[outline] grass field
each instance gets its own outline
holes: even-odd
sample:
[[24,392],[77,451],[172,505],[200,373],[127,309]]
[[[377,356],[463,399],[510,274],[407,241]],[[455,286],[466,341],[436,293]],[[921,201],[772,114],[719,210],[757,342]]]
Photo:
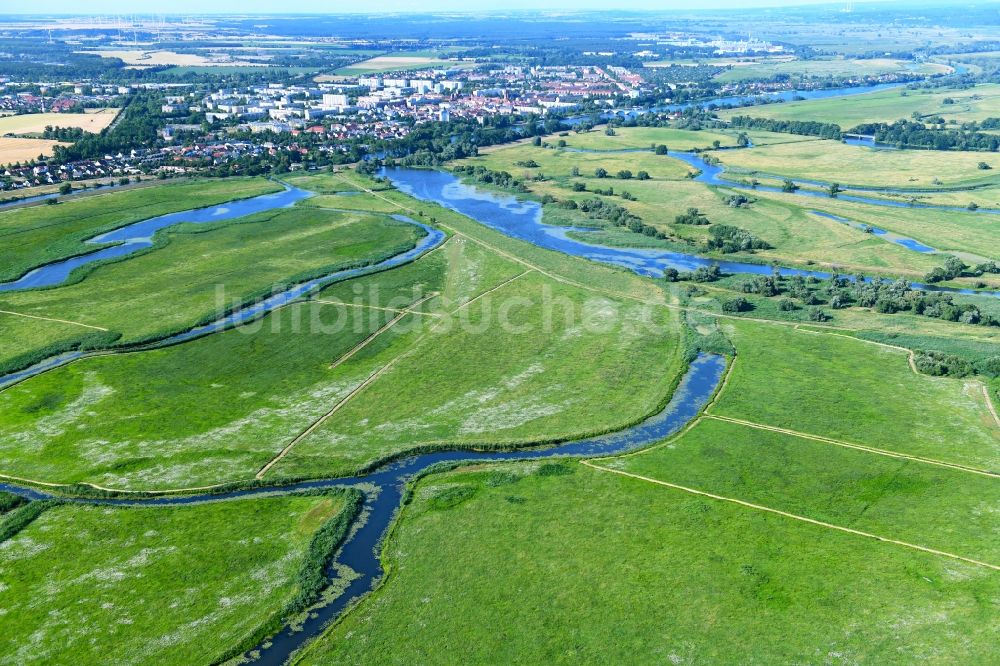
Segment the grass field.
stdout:
[[[845,97],[800,101],[766,105],[720,112],[720,117],[727,118],[733,115],[744,115],[791,120],[808,120],[834,123],[847,130],[861,123],[888,122],[910,118],[915,112],[925,119],[940,117],[948,121],[964,122],[1000,116],[1000,84],[981,84],[972,88],[892,89]],[[945,98],[951,98],[955,104],[944,104]]]
[[[188,486],[250,477],[307,427],[345,400],[345,405],[277,465],[275,475],[342,474],[388,454],[426,444],[522,442],[573,435],[620,426],[654,411],[679,369],[677,320],[664,309],[654,310],[651,330],[642,325],[643,310],[630,299],[663,297],[657,287],[636,277],[518,243],[458,216],[393,192],[386,198],[430,212],[461,237],[410,265],[326,289],[315,301],[283,309],[255,325],[154,352],[94,358],[46,373],[0,393],[5,415],[0,436],[0,466],[15,475],[69,482],[88,481],[128,488]],[[275,242],[261,242],[264,231],[245,223],[198,235],[206,237],[243,227],[256,243],[240,243],[240,267],[264,262],[247,254],[254,248],[276,249]],[[114,265],[140,279],[143,260],[166,256],[174,242],[162,250]],[[558,281],[585,279],[600,276],[602,287],[596,293]],[[166,302],[156,325],[180,309],[175,299]],[[366,195],[341,198],[360,208],[366,200],[386,202]],[[330,190],[331,175],[315,176],[317,190]],[[391,329],[354,348],[399,314]],[[387,365],[392,365],[362,392],[354,390]],[[402,312],[411,304],[436,293],[413,314]],[[284,215],[331,214],[304,207]],[[546,298],[556,305],[550,322],[544,318]],[[358,244],[358,232],[344,226],[341,234]],[[99,270],[78,285],[81,289],[101,278]],[[29,452],[23,447],[26,436],[41,445]],[[149,293],[163,291],[150,282]]]
[[[826,210],[859,220],[919,238],[935,247],[951,249],[990,246],[985,237],[993,233],[985,218],[968,214],[947,214],[907,209],[886,209],[825,199],[806,199],[800,196],[743,192],[758,200],[748,207],[732,208],[726,200],[739,190],[714,189],[686,178],[691,169],[682,161],[649,153],[581,153],[521,144],[484,151],[482,155],[460,163],[507,171],[526,182],[536,199],[548,194],[559,200],[573,199],[579,202],[594,198],[593,190],[611,187],[619,194],[626,190],[636,198],[634,202],[617,197],[600,197],[639,214],[643,221],[680,238],[699,242],[708,236],[706,227],[674,224],[676,216],[695,206],[712,221],[746,228],[771,244],[774,249],[757,252],[756,258],[791,265],[811,265],[844,270],[903,275],[917,279],[942,262],[938,257],[922,255],[835,221],[813,215],[810,210]],[[551,205],[545,207],[543,220],[554,224],[599,225],[582,214]],[[822,142],[811,140],[786,144],[762,145],[749,151],[719,151],[724,158],[744,153],[785,150],[792,154],[809,152],[811,145]],[[642,128],[641,142],[655,142],[658,135],[703,144],[702,132]],[[596,148],[613,144],[619,137],[596,132],[580,136]],[[622,231],[612,240],[603,235],[602,240],[616,244],[640,244],[648,238]],[[619,169],[647,170],[651,180],[622,180],[614,177]],[[600,180],[593,175],[596,168],[605,168],[612,177]],[[584,182],[589,192],[572,192],[572,184]],[[882,225],[882,217],[899,218],[899,224]],[[632,127],[619,130],[627,141]],[[532,181],[539,173],[547,178],[543,182]],[[539,166],[530,168],[517,165],[533,162]],[[579,170],[580,177],[571,176],[574,166]]]
[[719,151],[716,155],[726,166],[748,171],[825,182],[836,182],[841,184],[900,189],[932,189],[1000,182],[1000,177],[978,167],[980,161],[1000,168],[1000,156],[991,152],[901,150],[882,150],[846,144],[831,140],[821,140],[773,145],[757,146],[749,150]]
[[0,166],[8,165],[20,162],[26,162],[37,159],[40,155],[44,157],[50,157],[56,145],[70,145],[64,142],[50,140],[30,138],[0,137]]
[[43,132],[47,126],[67,128],[79,128],[92,133],[98,133],[111,124],[118,115],[119,109],[111,108],[107,109],[93,109],[83,113],[39,113],[4,116],[0,117],[0,135],[13,134],[30,134]]
[[719,141],[723,147],[736,146],[736,136],[732,134],[710,131],[698,131],[678,130],[666,128],[623,127],[615,129],[615,135],[609,137],[601,128],[578,134],[571,133],[566,137],[561,137],[570,148],[603,150],[646,149],[656,145],[666,145],[669,149],[685,151],[712,147],[713,141]]
[[[541,476],[531,465],[452,472],[423,479],[385,550],[391,573],[384,586],[319,640],[298,663],[405,664],[451,660],[467,663],[813,663],[913,663],[988,662],[994,650],[992,623],[1000,581],[993,571],[581,466],[570,474]],[[454,506],[434,500],[457,487],[467,500]]]
[[[779,201],[800,207],[804,210],[817,210],[835,214],[853,221],[878,227],[915,239],[939,250],[990,257],[997,254],[1000,247],[1000,233],[993,215],[956,211],[948,211],[902,207],[883,207],[829,198],[805,198],[792,194],[770,193],[756,193],[761,200]],[[940,259],[930,255],[921,255],[883,241],[884,246],[893,248],[911,270],[925,265],[928,260],[940,266]],[[915,271],[899,271],[905,275],[913,275]],[[858,230],[852,230],[856,234],[871,236]]]
[[392,55],[380,55],[336,70],[334,74],[355,76],[402,71],[412,71],[428,69],[443,69],[460,66],[461,62],[444,58],[429,52],[411,54],[403,53]]
[[1000,501],[998,479],[953,469],[888,457],[800,437],[713,419],[704,419],[678,439],[635,456],[599,461],[600,465],[789,512],[798,515],[1000,565],[1000,543],[989,536],[1000,530],[1000,518],[990,508]]
[[[421,445],[528,443],[619,428],[652,412],[677,372],[677,338],[670,334],[654,335],[638,324],[643,308],[616,299],[590,297],[585,290],[563,286],[533,272],[496,289],[486,297],[433,324],[407,351],[391,348],[375,353],[377,366],[390,369],[295,447],[277,471],[295,476],[320,470],[329,474]],[[493,268],[494,277],[482,286],[495,288],[524,270],[506,262]],[[656,326],[669,331],[671,315],[662,310],[654,315]],[[560,304],[554,313],[548,312],[546,303]]]
[[854,59],[840,57],[805,60],[785,60],[774,62],[765,62],[736,66],[716,76],[715,80],[722,82],[733,82],[760,79],[769,79],[779,75],[788,75],[804,78],[877,76],[892,73],[944,74],[953,70],[947,65],[933,63],[918,63],[888,58]]
[[344,497],[335,493],[322,496],[293,496],[229,501],[185,507],[135,508],[75,505],[50,508],[24,529],[0,545],[0,610],[0,649],[9,663],[73,663],[162,664],[214,663],[285,610],[298,591],[297,577],[315,532],[345,508]]
[[100,233],[138,221],[173,212],[219,204],[227,201],[280,191],[280,185],[260,178],[236,178],[221,180],[196,180],[125,191],[109,191],[63,202],[57,206],[34,206],[0,212],[0,280],[13,280],[36,266],[92,251],[98,246],[84,244],[83,241]]
[[727,386],[712,410],[714,414],[902,453],[994,470],[1000,462],[1000,430],[987,408],[979,381],[935,378],[917,374],[908,366],[906,353],[845,337],[792,330],[785,326],[755,324],[748,322],[729,322],[723,325],[739,352]]
[[[0,310],[44,318],[31,320],[31,326],[49,327],[48,317],[119,332],[123,343],[156,338],[188,328],[201,321],[220,316],[223,310],[257,296],[269,294],[281,286],[356,265],[374,263],[411,247],[424,232],[413,226],[381,216],[302,208],[261,213],[219,225],[195,225],[173,227],[157,235],[159,246],[144,254],[91,269],[83,280],[66,286],[4,293],[0,298]],[[31,351],[35,348],[15,344],[4,349],[3,360]]]

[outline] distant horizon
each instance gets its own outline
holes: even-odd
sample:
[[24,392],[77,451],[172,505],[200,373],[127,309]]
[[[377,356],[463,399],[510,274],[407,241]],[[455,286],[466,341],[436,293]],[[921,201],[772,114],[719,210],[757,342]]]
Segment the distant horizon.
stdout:
[[[359,8],[339,7],[335,10],[315,0],[287,0],[278,6],[271,0],[218,0],[212,3],[212,9],[206,11],[202,0],[176,0],[163,10],[136,12],[134,3],[117,0],[93,0],[86,11],[81,11],[78,3],[67,0],[50,0],[47,4],[52,8],[40,13],[35,7],[25,6],[24,10],[3,10],[0,16],[31,17],[125,15],[140,17],[171,15],[214,16],[232,16],[339,15],[343,14],[372,15],[388,12],[394,14],[428,14],[441,13],[474,15],[478,14],[519,12],[532,13],[559,12],[564,13],[605,12],[613,13],[688,12],[734,9],[746,10],[827,6],[832,9],[849,5],[899,5],[944,6],[952,4],[944,1],[927,0],[905,3],[898,0],[852,0],[848,1],[812,0],[703,0],[696,9],[687,2],[647,0],[634,0],[629,7],[610,8],[598,0],[554,0],[542,6],[532,0],[491,0],[471,9],[469,3],[456,0],[425,0],[416,9],[412,0],[388,0]],[[997,4],[991,2],[977,4]]]

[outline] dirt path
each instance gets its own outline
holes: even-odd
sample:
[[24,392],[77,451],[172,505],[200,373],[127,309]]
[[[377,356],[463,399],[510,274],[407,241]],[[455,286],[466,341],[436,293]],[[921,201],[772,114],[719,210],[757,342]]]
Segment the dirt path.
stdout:
[[12,311],[0,310],[0,314],[4,314],[26,318],[66,324],[78,326],[100,331],[107,332],[109,329],[93,325],[90,325],[79,322],[22,313]]
[[1000,566],[959,555],[879,535],[818,520],[753,503],[647,477],[616,469],[599,466],[584,459],[581,464],[596,470],[612,473],[696,495],[749,508],[758,511],[772,514],[809,524],[862,537],[964,562],[1000,572]]
[[403,318],[407,315],[411,313],[412,309],[437,296],[438,292],[433,292],[414,302],[405,309],[401,310],[396,316],[384,325],[372,333],[339,358],[328,367],[332,370],[351,358],[358,352],[369,344],[383,333],[391,328]]
[[[290,442],[270,461],[257,472],[255,478],[260,480],[301,441],[314,432],[345,405],[393,367],[396,363],[414,353],[419,346],[431,333],[433,329],[421,335],[405,350],[368,376],[365,380],[349,393],[338,401],[329,411],[317,419]],[[493,292],[526,274],[531,271],[526,271],[484,292],[450,312],[443,319],[451,316],[456,312],[489,293]],[[425,298],[410,307],[414,307],[427,298]]]
[[705,414],[705,418],[731,423],[746,427],[778,433],[828,444],[894,458],[934,465],[995,478],[1000,478],[1000,473],[955,463],[903,453],[876,448],[812,434],[800,432],[784,428],[713,414]]
[[983,382],[982,389],[987,407],[998,427],[1000,427],[1000,416],[997,411],[990,394],[989,387]]
[[[314,298],[310,301],[323,304],[340,306],[374,310],[383,311],[394,313],[407,313],[407,311],[403,310],[358,303],[350,303],[324,299]],[[408,313],[417,315],[438,317],[443,316],[438,313],[434,313],[418,311],[409,311]]]

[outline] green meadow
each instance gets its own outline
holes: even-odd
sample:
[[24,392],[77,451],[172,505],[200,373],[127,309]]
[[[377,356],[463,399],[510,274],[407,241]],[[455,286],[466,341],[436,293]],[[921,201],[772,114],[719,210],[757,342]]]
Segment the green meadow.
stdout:
[[568,147],[580,149],[609,151],[611,150],[647,149],[659,145],[665,145],[670,149],[685,151],[689,150],[710,148],[716,140],[724,147],[736,146],[735,134],[712,131],[693,131],[664,128],[630,127],[615,128],[615,135],[608,135],[600,129],[580,133],[570,132],[567,137],[558,137],[565,141]]
[[123,191],[110,190],[64,201],[55,206],[33,206],[0,212],[0,280],[12,280],[38,265],[93,251],[98,246],[83,244],[84,240],[104,232],[138,221],[173,212],[214,205],[228,201],[281,191],[280,185],[262,178],[229,178],[221,180],[203,179],[158,185]]
[[[47,372],[1,392],[0,467],[15,476],[66,483],[87,482],[120,489],[171,489],[252,478],[289,443],[295,446],[268,475],[292,477],[344,474],[400,452],[423,446],[526,444],[616,429],[650,414],[663,401],[680,367],[679,320],[665,308],[645,305],[665,297],[658,286],[627,273],[527,246],[435,206],[401,210],[429,218],[453,234],[446,244],[409,265],[332,285],[305,302],[290,305],[246,326],[158,350],[93,357]],[[317,216],[332,216],[328,248],[343,243],[359,257],[378,250],[389,233],[413,234],[411,225],[302,206],[280,213],[294,218],[296,230]],[[253,229],[255,243],[236,243],[240,250],[276,248],[259,242],[263,229]],[[382,210],[388,202],[363,195],[342,198],[359,208],[371,199]],[[163,249],[119,264],[123,269],[170,250],[174,240]],[[387,200],[407,207],[415,202],[394,192]],[[212,234],[253,226],[245,222],[218,229]],[[100,269],[79,284],[81,288],[100,275]],[[304,246],[325,249],[313,238]],[[319,185],[333,177],[316,176]]]
[[737,357],[726,387],[711,410],[713,414],[947,462],[993,470],[1000,464],[1000,430],[986,407],[981,384],[975,380],[930,377],[916,373],[909,365],[906,352],[838,335],[822,334],[780,325],[730,321],[721,326],[737,348]]
[[[214,225],[181,225],[158,232],[154,247],[140,255],[102,265],[80,268],[83,279],[64,286],[0,294],[0,309],[25,316],[3,315],[3,326],[25,331],[0,351],[0,362],[16,367],[50,349],[82,335],[94,336],[103,329],[123,344],[164,337],[220,315],[222,311],[286,285],[352,266],[374,263],[413,246],[423,231],[412,225],[365,212],[353,213],[299,207],[265,212]],[[72,321],[76,326],[48,320]]]
[[235,647],[252,648],[262,629],[272,629],[299,593],[301,571],[317,564],[308,560],[310,544],[318,531],[345,510],[345,496],[333,492],[322,495],[302,495],[225,501],[191,506],[117,507],[94,505],[62,505],[47,509],[21,531],[0,544],[0,649],[9,663],[77,664],[81,663],[158,664],[218,663],[230,656]]
[[[808,198],[792,195],[748,192],[692,182],[688,165],[669,156],[655,156],[653,153],[585,153],[548,149],[527,144],[484,151],[483,156],[462,160],[459,164],[508,171],[526,183],[532,198],[540,199],[548,194],[559,202],[570,199],[578,203],[595,198],[624,207],[682,245],[658,243],[657,240],[618,229],[598,236],[575,235],[584,241],[693,250],[701,254],[713,255],[699,245],[708,237],[708,227],[674,223],[676,217],[694,206],[712,222],[745,228],[772,245],[749,259],[783,265],[818,266],[842,271],[903,275],[916,280],[942,262],[938,257],[916,253],[860,230],[810,213],[812,210],[823,210],[905,234],[941,249],[968,250],[971,246],[982,247],[993,227],[985,223],[989,219],[971,214],[943,214],[915,209],[884,209],[834,199]],[[589,219],[584,213],[566,210],[557,204],[545,205],[542,220],[552,224],[603,226],[601,221]],[[814,140],[762,146],[749,151],[719,151],[728,160],[730,155],[754,154],[757,150],[783,150],[807,152],[814,144],[827,143]],[[623,180],[614,176],[624,168],[635,174],[644,169],[650,175],[650,180]],[[731,195],[743,194],[753,200],[749,206],[734,208],[728,202]],[[590,141],[595,146],[608,145],[617,138],[595,133]],[[678,131],[660,128],[623,128],[622,133],[632,129],[640,129],[655,134]],[[612,177],[596,178],[595,169],[604,168]],[[611,187],[616,194],[608,196],[593,193]],[[882,219],[899,218],[900,224],[883,224]],[[582,183],[587,191],[573,191],[574,183]],[[619,195],[627,191],[635,199],[628,200]],[[701,132],[685,132],[696,137]]]
[[1000,531],[1000,518],[992,509],[1000,499],[1000,486],[997,478],[910,460],[894,458],[792,435],[707,418],[675,440],[637,455],[598,461],[599,465],[788,512],[793,514],[1000,565],[1000,543],[990,536]]
[[996,648],[992,620],[1000,584],[996,571],[754,510],[568,462],[557,475],[535,464],[463,470],[422,479],[383,551],[390,571],[382,587],[334,626],[296,662],[302,664],[394,664],[454,661],[468,663],[795,663],[838,661],[857,663],[988,663]]
[[[874,92],[835,98],[808,100],[756,106],[719,112],[721,118],[742,115],[789,120],[818,121],[836,124],[846,131],[861,123],[892,122],[901,119],[910,119],[915,112],[926,120],[938,117],[959,123],[1000,116],[1000,85],[987,83],[968,88],[933,88],[925,89],[893,88]],[[945,104],[945,98],[953,99],[953,104]]]
[[826,183],[835,182],[845,186],[880,187],[898,189],[941,189],[998,183],[1000,178],[991,171],[978,168],[981,161],[1000,168],[1000,156],[991,152],[909,150],[885,150],[845,144],[831,139],[773,145],[757,146],[749,150],[721,151],[715,154],[726,167],[752,174],[771,174],[794,179],[817,180]]

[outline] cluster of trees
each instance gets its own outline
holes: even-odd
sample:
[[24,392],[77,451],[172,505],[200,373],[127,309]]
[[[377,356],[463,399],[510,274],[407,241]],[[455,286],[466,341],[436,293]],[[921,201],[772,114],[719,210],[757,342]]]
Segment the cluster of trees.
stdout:
[[519,193],[524,193],[529,191],[525,184],[506,171],[494,171],[482,166],[456,166],[455,173],[469,177],[476,182],[489,185],[501,189]]
[[747,208],[757,200],[755,200],[750,198],[743,194],[733,194],[728,197],[726,201],[728,206],[734,208]]
[[988,273],[995,274],[1000,273],[1000,266],[994,261],[988,261],[977,265],[973,267],[968,266],[958,258],[953,256],[948,256],[945,261],[943,266],[935,268],[924,277],[925,281],[929,283],[935,283],[963,276],[978,277]]
[[859,275],[850,293],[846,296],[859,306],[871,308],[880,313],[891,314],[904,311],[916,314],[950,321],[989,326],[1000,326],[1000,322],[971,303],[955,303],[953,294],[944,292],[932,292],[916,290],[907,282],[901,280],[893,281],[874,278],[866,282]]
[[699,211],[699,209],[695,207],[689,207],[685,213],[677,215],[675,218],[675,223],[678,224],[701,226],[709,225],[710,222],[705,214]]
[[[667,239],[666,234],[651,225],[645,224],[641,218],[620,205],[597,198],[589,199],[579,203],[571,199],[557,201],[552,197],[548,195],[542,199],[543,204],[554,203],[565,209],[576,210],[578,209],[585,213],[592,219],[605,221],[615,226],[621,226],[632,232],[661,239]],[[628,193],[622,193],[623,198]]]
[[81,128],[75,127],[64,128],[57,126],[46,126],[43,131],[42,136],[43,139],[63,141],[66,142],[76,142],[83,138],[85,132]]
[[63,162],[99,158],[106,154],[126,153],[134,148],[151,148],[159,141],[158,130],[164,123],[164,116],[161,110],[162,98],[159,94],[146,92],[137,94],[130,98],[118,119],[109,127],[98,134],[84,133],[74,144],[67,146],[54,146],[53,155],[56,161]]
[[742,115],[731,118],[730,122],[731,126],[749,129],[820,137],[826,139],[840,140],[842,136],[842,131],[839,125],[824,122],[812,121],[784,120],[754,117]]
[[977,374],[993,377],[1000,376],[1000,356],[983,357],[972,361],[960,357],[956,355],[938,351],[928,350],[915,353],[915,364],[920,371],[926,374],[937,376],[943,376],[964,377]]
[[928,128],[923,122],[903,120],[899,120],[894,123],[866,123],[857,126],[850,131],[861,134],[873,135],[877,142],[892,144],[902,148],[907,147],[923,148],[937,150],[980,151],[997,151],[1000,147],[1000,136],[976,131],[968,131],[960,129]]
[[723,253],[750,252],[757,250],[770,249],[771,245],[748,231],[731,225],[718,224],[712,226],[709,232],[709,237],[706,242],[706,246],[710,249],[716,249]]

